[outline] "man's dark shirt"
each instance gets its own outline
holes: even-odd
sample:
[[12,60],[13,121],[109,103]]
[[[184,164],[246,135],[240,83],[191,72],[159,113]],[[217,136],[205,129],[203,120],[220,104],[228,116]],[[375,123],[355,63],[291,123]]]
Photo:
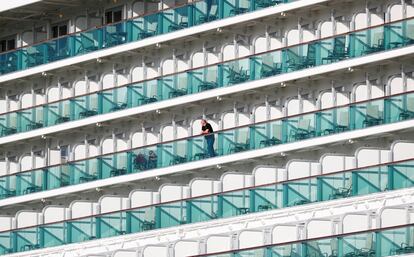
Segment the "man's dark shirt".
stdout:
[[[207,125],[202,126],[202,131],[208,130],[208,132],[209,134],[214,132],[212,126],[208,123],[205,124]],[[211,135],[207,135],[206,133],[206,137],[208,136],[212,136]]]

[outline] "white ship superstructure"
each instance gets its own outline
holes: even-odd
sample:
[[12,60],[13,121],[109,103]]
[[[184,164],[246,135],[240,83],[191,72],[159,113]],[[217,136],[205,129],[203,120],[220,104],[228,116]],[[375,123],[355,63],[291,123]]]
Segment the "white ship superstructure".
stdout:
[[[150,0],[22,0],[0,2],[0,256],[165,257],[203,256],[238,257],[377,257],[414,254],[414,2],[410,0]],[[214,132],[202,134],[202,120],[209,124]]]

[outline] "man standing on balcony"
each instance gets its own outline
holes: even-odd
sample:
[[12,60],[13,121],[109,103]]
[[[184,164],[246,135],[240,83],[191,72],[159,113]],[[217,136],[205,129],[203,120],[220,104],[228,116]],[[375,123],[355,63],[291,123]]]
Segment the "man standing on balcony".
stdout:
[[207,150],[209,157],[214,157],[215,155],[214,144],[215,138],[213,132],[214,132],[212,126],[204,119],[202,119],[201,122],[202,128],[202,132],[200,133],[205,135],[205,139],[207,143]]

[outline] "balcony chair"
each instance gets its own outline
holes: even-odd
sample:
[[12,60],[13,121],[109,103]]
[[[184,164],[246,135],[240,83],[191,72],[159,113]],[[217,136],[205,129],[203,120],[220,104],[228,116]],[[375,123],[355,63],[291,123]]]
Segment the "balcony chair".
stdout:
[[381,118],[382,114],[379,110],[379,107],[376,105],[368,105],[366,108],[366,117],[363,122],[363,127],[368,127],[381,124],[383,121],[382,116]]
[[110,112],[122,110],[127,108],[127,103],[121,102],[117,102],[119,103],[113,104],[113,106],[110,110]]
[[216,5],[212,5],[211,8],[210,12],[205,14],[200,15],[199,19],[199,23],[203,23],[213,21],[217,19],[218,18],[216,14],[218,10],[218,6]]
[[256,0],[255,3],[257,7],[261,8],[265,8],[276,5],[283,3],[283,0]]
[[374,53],[379,51],[383,51],[385,48],[385,46],[382,32],[378,33],[376,33],[374,34],[372,42],[374,42],[375,43],[371,45],[365,44],[364,46],[363,53],[365,54],[369,54]]
[[3,136],[11,135],[17,133],[17,129],[14,127],[2,127],[1,134]]
[[111,170],[110,173],[110,177],[120,176],[121,175],[125,175],[127,173],[127,169],[124,167],[122,168],[116,168]]
[[336,199],[346,198],[350,196],[351,196],[352,190],[352,184],[351,184],[347,187],[342,187],[334,189],[333,193],[329,196],[330,201],[331,200]]
[[170,165],[174,165],[183,163],[187,162],[187,160],[186,156],[174,155],[171,161],[170,160]]
[[[250,141],[248,136],[248,132],[241,132],[239,136],[237,141],[240,141],[232,143],[232,146],[230,147],[228,152],[231,153],[236,153],[245,151],[249,149],[250,149]],[[240,142],[245,142],[243,143],[238,143]]]
[[184,16],[182,16],[180,21],[177,25],[177,23],[172,23],[170,26],[169,24],[168,31],[170,32],[186,28],[188,27],[188,17]]
[[243,71],[243,67],[241,67],[239,71],[234,71],[236,70],[232,67],[230,67],[229,71],[229,75],[226,77],[229,79],[228,83],[231,84],[237,84],[242,83],[248,80],[249,78],[248,73],[247,75],[247,70],[245,71]]
[[414,118],[414,99],[408,99],[407,97],[407,106],[406,110],[401,111],[401,113],[399,115],[399,120],[405,120]]
[[187,89],[181,88],[183,89],[172,89],[169,93],[169,98],[172,98],[186,95],[187,93]]
[[85,118],[93,116],[98,114],[97,109],[94,108],[90,110],[85,109],[79,113],[79,118]]
[[43,121],[33,122],[35,121],[30,121],[30,123],[26,125],[26,130],[32,130],[36,129],[44,127],[43,126]]
[[138,101],[138,105],[149,104],[149,103],[153,103],[158,101],[157,96],[158,95],[155,95],[151,97],[143,96],[141,97],[143,98],[139,98]]
[[295,131],[292,131],[293,133],[291,137],[295,140],[300,140],[308,138],[314,136],[315,132],[311,127],[310,124],[311,120],[309,119],[302,119],[298,121],[298,125]]
[[34,185],[32,186],[30,186],[26,188],[23,192],[23,194],[27,194],[37,192],[42,191],[42,187]]
[[55,119],[55,124],[59,124],[70,121],[70,117],[68,116],[60,116],[60,114],[56,120]]
[[333,125],[333,128],[329,128],[324,130],[324,134],[330,134],[342,132],[349,130],[349,116],[348,112],[341,112],[339,115],[339,119],[337,123]]
[[273,63],[273,57],[271,56],[264,56],[262,62],[261,75],[262,79],[264,77],[268,77],[280,74],[282,73],[282,68],[280,63]]
[[155,229],[155,225],[156,225],[154,220],[150,220],[152,221],[143,221],[141,225],[141,230],[145,231],[150,230],[151,230]]
[[198,91],[200,92],[217,88],[218,86],[217,82],[215,81],[217,80],[216,73],[211,70],[208,70],[207,72],[205,81],[202,82],[198,87]]
[[237,215],[241,215],[250,213],[250,208],[242,207],[237,208],[237,212],[236,210]]
[[22,251],[28,251],[36,249],[40,249],[40,245],[38,244],[25,244],[27,245],[23,245],[20,249]]
[[307,199],[301,199],[297,200],[293,202],[293,206],[296,206],[310,203],[311,201]]
[[328,52],[328,56],[323,58],[322,59],[322,63],[324,63],[324,61],[330,62],[334,62],[343,60],[349,57],[349,55],[348,51],[346,47],[346,40],[345,36],[341,36],[334,39],[334,45],[333,50]]
[[395,253],[398,255],[410,253],[414,253],[414,246],[412,245],[410,245],[406,243],[401,243],[400,247],[395,250]]
[[77,54],[82,53],[87,53],[99,50],[98,42],[96,41],[92,38],[90,38],[86,35],[85,34],[87,33],[81,33],[80,36],[80,45],[78,49],[77,50]]
[[6,198],[16,196],[16,190],[2,189],[1,191],[3,192],[0,194],[0,198]]
[[272,210],[273,208],[272,204],[269,203],[269,204],[258,205],[258,210],[259,212],[262,211]]
[[97,179],[98,178],[97,173],[90,174],[86,173],[84,173],[83,176],[80,177],[79,180],[80,183],[93,181]]

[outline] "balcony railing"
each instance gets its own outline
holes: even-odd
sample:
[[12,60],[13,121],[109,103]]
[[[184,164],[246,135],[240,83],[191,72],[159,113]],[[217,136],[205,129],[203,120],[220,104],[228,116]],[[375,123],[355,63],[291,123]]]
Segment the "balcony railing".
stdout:
[[403,225],[377,229],[373,230],[343,234],[333,236],[321,237],[313,239],[308,239],[292,242],[283,243],[227,252],[215,253],[200,255],[196,257],[206,256],[223,257],[240,257],[244,256],[267,257],[295,257],[299,256],[308,257],[320,256],[339,257],[380,257],[410,254],[414,254],[414,243],[412,238],[414,233],[414,224]]
[[85,31],[75,33],[39,44],[27,46],[11,51],[4,53],[0,55],[0,74],[5,74],[30,68],[60,60],[120,45],[131,42],[135,42],[147,38],[199,25],[205,23],[281,4],[297,1],[298,0],[236,0],[232,1],[218,0],[202,0],[175,8],[167,9],[151,14],[130,19],[120,22]]
[[7,113],[0,115],[0,136],[7,136],[17,133],[31,131],[38,128],[47,127],[92,116],[135,107],[181,96],[218,88],[236,85],[249,81],[257,80],[285,73],[336,62],[349,58],[360,57],[371,53],[378,52],[414,44],[414,18],[404,20],[319,40],[234,60],[187,71],[130,84],[115,88],[50,103]]
[[284,181],[276,183],[224,192],[141,207],[58,222],[0,232],[0,254],[18,252],[108,237],[182,225],[187,224],[212,220],[306,204],[369,194],[412,187],[414,183],[414,158],[385,164],[362,167],[355,169]]
[[268,147],[348,131],[352,131],[377,125],[393,123],[414,118],[414,93],[410,92],[362,102],[282,118],[219,131],[207,136],[202,135],[184,138],[145,146],[129,150],[71,162],[59,165],[45,167],[40,169],[20,172],[8,175],[0,176],[0,199],[28,194],[112,177],[202,160],[211,157],[206,149],[208,136],[214,139],[214,156],[225,156],[240,152]]

